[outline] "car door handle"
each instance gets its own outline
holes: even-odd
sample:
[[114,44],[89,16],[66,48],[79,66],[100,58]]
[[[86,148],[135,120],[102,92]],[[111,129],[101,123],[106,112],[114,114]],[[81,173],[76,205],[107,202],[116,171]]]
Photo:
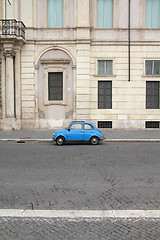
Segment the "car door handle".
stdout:
[[85,132],[83,131],[79,131],[83,133]]

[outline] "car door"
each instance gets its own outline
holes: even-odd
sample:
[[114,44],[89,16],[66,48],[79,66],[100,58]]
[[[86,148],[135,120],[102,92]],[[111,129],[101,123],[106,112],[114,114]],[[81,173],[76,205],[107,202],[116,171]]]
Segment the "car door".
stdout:
[[67,135],[67,140],[70,141],[83,141],[84,139],[84,132],[83,125],[80,123],[73,123],[68,130]]
[[91,137],[92,136],[93,136],[95,131],[92,125],[91,125],[87,123],[85,123],[84,126],[84,141],[89,141]]

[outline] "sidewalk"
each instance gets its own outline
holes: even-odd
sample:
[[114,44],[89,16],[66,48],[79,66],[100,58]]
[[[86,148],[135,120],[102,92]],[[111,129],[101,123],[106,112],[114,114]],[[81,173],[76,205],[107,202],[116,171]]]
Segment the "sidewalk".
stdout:
[[[103,130],[104,129],[100,130],[103,132],[105,138],[104,142],[119,141],[117,142],[132,141],[137,142],[143,141],[147,141],[160,142],[160,130],[112,130],[113,129]],[[0,141],[16,141],[20,140],[29,141],[51,141],[54,130],[26,130],[8,131],[4,131],[0,130]]]

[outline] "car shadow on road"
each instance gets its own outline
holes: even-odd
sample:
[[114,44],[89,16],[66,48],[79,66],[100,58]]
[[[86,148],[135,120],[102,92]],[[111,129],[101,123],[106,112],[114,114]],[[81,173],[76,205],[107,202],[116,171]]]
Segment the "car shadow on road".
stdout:
[[[83,145],[94,146],[104,145],[104,143],[103,142],[99,142],[97,145],[93,145],[89,142],[66,142],[61,146],[64,147],[62,146],[67,146],[68,145],[69,146],[74,145],[72,146],[77,145],[75,146],[79,145]],[[55,145],[58,147],[61,147],[59,146],[54,142],[51,142],[50,144]]]

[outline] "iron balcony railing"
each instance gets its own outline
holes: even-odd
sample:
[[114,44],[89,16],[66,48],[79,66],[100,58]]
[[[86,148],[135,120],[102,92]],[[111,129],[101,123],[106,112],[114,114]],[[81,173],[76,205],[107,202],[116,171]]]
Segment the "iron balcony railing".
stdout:
[[22,21],[18,21],[14,19],[4,19],[0,20],[0,34],[3,35],[14,35],[18,37],[22,37],[25,38],[25,28],[26,28],[23,22]]

